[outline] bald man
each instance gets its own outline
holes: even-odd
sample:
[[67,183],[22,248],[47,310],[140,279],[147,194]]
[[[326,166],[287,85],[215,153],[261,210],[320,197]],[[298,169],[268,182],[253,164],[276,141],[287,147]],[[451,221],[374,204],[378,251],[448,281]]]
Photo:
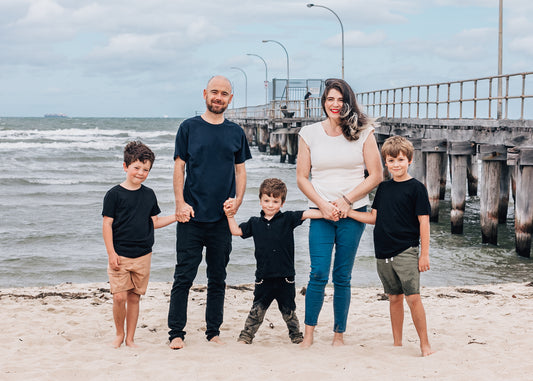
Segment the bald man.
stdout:
[[206,340],[222,344],[219,328],[223,321],[226,269],[229,259],[232,238],[224,211],[224,204],[235,214],[242,202],[246,186],[246,176],[245,161],[252,157],[244,131],[239,125],[225,119],[224,114],[233,97],[231,85],[228,79],[222,76],[213,76],[202,93],[206,103],[206,109],[203,114],[183,121],[178,130],[175,142],[173,187],[175,196],[177,224],[177,239],[176,243],[177,261],[171,295],[168,318],[170,349],[181,349],[184,345],[188,296],[202,258],[202,250],[206,248],[207,279],[206,328]]

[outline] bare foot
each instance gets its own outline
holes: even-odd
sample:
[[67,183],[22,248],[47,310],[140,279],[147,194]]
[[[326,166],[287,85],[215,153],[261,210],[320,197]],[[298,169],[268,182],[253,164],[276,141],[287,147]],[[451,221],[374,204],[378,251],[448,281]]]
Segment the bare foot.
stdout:
[[242,340],[238,340],[238,343],[241,344],[250,344]]
[[208,341],[214,343],[221,345],[223,345],[226,343],[222,341],[219,336],[215,336]]
[[182,349],[184,346],[184,342],[182,338],[178,337],[176,337],[170,342],[169,346],[170,348],[175,350]]
[[304,335],[303,341],[299,344],[300,348],[304,348],[303,349],[311,347],[311,346],[313,343],[313,336],[311,335],[306,335],[305,337]]
[[124,341],[124,335],[117,335],[115,339],[113,341],[111,345],[114,347],[112,348],[119,348],[121,346]]
[[429,345],[424,347],[421,346],[421,352],[423,357],[426,357],[431,355],[432,354],[436,352],[434,351],[433,351]]
[[334,337],[332,342],[332,346],[336,347],[340,346],[344,346],[343,333],[334,333]]
[[135,342],[133,340],[129,341],[131,340],[126,340],[125,345],[131,348],[139,348],[139,346],[135,344]]

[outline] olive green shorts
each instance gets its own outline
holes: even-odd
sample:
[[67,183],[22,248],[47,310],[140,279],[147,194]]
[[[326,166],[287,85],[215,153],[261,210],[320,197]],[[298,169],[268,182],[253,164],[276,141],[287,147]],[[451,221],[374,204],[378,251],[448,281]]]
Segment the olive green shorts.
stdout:
[[377,259],[377,271],[384,288],[384,293],[391,295],[411,295],[420,293],[420,273],[418,269],[418,247],[412,247],[391,258],[385,259]]

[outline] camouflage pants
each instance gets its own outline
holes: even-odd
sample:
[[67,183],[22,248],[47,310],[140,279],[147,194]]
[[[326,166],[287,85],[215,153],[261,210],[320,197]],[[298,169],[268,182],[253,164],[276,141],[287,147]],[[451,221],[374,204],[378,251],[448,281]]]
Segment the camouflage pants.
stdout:
[[266,313],[273,300],[276,300],[280,311],[289,331],[289,337],[293,343],[299,343],[303,340],[303,336],[300,330],[299,321],[295,312],[296,307],[295,302],[295,288],[293,278],[272,278],[270,279],[264,279],[256,283],[254,294],[254,301],[249,314],[246,320],[244,328],[241,332],[238,340],[246,343],[251,344],[256,333],[263,321]]

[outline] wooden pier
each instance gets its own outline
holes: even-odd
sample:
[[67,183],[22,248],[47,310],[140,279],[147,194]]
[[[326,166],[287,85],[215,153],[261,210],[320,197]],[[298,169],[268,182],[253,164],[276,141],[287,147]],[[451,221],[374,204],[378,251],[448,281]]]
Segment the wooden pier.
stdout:
[[[451,99],[448,86],[448,99],[439,100],[439,91],[433,101],[410,98],[413,91],[409,88],[409,98],[393,97],[393,101],[366,102],[368,114],[377,107],[387,116],[378,118],[375,136],[380,146],[388,136],[398,135],[408,137],[415,145],[415,154],[410,173],[426,185],[431,205],[431,221],[438,222],[439,210],[439,201],[444,199],[447,179],[451,179],[451,234],[462,234],[467,195],[476,196],[479,189],[481,234],[483,243],[497,245],[498,225],[506,222],[510,196],[514,199],[515,246],[517,255],[530,258],[533,232],[533,168],[533,119],[524,119],[525,102],[533,100],[533,95],[525,93],[525,86],[522,86],[522,93],[517,96],[510,94],[493,97],[490,93],[486,98],[479,96],[472,99]],[[298,133],[301,127],[324,119],[318,98],[312,98],[305,105],[303,101],[291,101],[286,108],[286,102],[230,111],[226,116],[243,127],[251,144],[257,145],[260,151],[280,156],[280,162],[295,163],[298,146]],[[509,116],[509,110],[518,110],[521,114],[514,119],[493,119],[491,103],[505,104],[505,116]],[[462,109],[469,102],[475,102],[473,109],[474,117],[466,118]],[[483,101],[489,102],[484,107],[489,113],[485,119],[479,118],[479,103]],[[450,110],[460,103],[460,118],[450,118]],[[404,89],[378,90],[371,93],[399,92],[404,93]],[[502,76],[509,82],[511,76],[520,76],[525,79],[533,73]],[[426,109],[426,115],[420,115],[421,103]],[[509,104],[514,99],[521,103],[519,107]],[[368,100],[370,92],[357,95]],[[430,86],[440,87],[444,84],[426,85],[428,94]],[[433,116],[429,115],[430,107],[437,113]],[[441,117],[444,108],[447,115]],[[489,78],[491,86],[494,77]],[[410,113],[416,109],[416,116]]]

